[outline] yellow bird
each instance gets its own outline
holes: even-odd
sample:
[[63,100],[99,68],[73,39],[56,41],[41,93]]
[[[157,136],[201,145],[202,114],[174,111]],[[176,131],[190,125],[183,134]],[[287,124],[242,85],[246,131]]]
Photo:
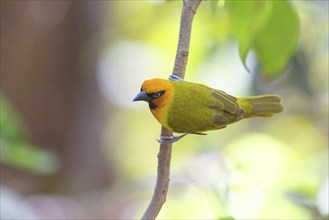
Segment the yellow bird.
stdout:
[[261,117],[270,117],[283,111],[280,97],[276,95],[269,95],[253,96],[242,98],[237,98],[219,90],[208,87],[204,85],[181,80],[171,81],[157,78],[144,81],[140,91],[132,101],[138,101],[142,100],[148,102],[151,112],[161,125],[174,132],[179,133],[186,133],[178,137],[163,137],[158,141],[161,143],[175,142],[187,134],[205,134],[202,132],[224,128],[228,125],[239,121],[244,118]]

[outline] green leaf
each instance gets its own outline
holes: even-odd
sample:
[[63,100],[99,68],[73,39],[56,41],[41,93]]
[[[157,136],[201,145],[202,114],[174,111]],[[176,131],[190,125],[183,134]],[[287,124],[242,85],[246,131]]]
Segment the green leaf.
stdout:
[[33,145],[26,142],[8,143],[1,139],[0,140],[0,153],[1,151],[0,158],[0,162],[13,166],[17,168],[33,172],[34,173],[42,175],[49,174],[53,173],[57,171],[59,167],[59,161],[56,155],[52,152],[46,150],[42,150],[37,148]]
[[24,128],[22,123],[21,123],[20,119],[16,113],[17,112],[14,112],[12,108],[6,100],[1,94],[0,96],[0,125],[1,129],[0,132],[0,136],[5,139],[13,142],[22,140],[24,136],[23,133]]
[[236,36],[239,42],[239,50],[240,58],[244,65],[246,69],[248,69],[246,65],[246,58],[249,51],[253,45],[255,38],[257,34],[263,27],[265,25],[271,14],[273,2],[271,1],[241,1],[225,0],[225,6],[229,13],[234,35]]
[[282,71],[286,66],[293,55],[296,47],[299,31],[299,23],[298,18],[292,6],[287,0],[275,1],[247,1],[225,0],[225,6],[229,13],[233,32],[237,38],[239,43],[239,50],[240,58],[246,68],[246,58],[249,51],[253,48],[255,49],[256,55],[262,66],[264,74],[270,76],[274,76]]
[[296,13],[288,1],[273,1],[273,7],[271,15],[266,25],[257,35],[255,41],[255,51],[257,56],[261,63],[264,74],[270,76],[274,76],[284,69],[293,55],[296,47],[299,33],[299,22]]
[[12,166],[25,170],[30,171],[42,175],[54,173],[58,170],[60,164],[57,156],[52,152],[45,150],[39,149],[35,146],[27,142],[24,137],[24,125],[21,120],[19,116],[1,94],[0,99],[0,128],[1,126],[0,135],[0,162]]

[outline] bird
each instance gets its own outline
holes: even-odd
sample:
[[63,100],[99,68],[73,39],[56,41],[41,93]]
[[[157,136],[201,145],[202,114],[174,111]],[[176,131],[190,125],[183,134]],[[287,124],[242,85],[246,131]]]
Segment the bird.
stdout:
[[228,94],[223,91],[209,87],[203,84],[191,82],[176,78],[172,81],[159,78],[152,78],[154,79],[145,80],[142,85],[140,91],[132,101],[147,101],[151,112],[160,124],[169,130],[176,133],[184,133],[179,136],[161,137],[157,140],[161,143],[173,143],[188,134],[195,134],[204,135],[209,131],[222,129],[229,125],[237,122],[242,119],[258,117],[271,117],[276,114],[281,112],[285,109],[281,103],[281,98],[277,95],[269,94],[239,98]]

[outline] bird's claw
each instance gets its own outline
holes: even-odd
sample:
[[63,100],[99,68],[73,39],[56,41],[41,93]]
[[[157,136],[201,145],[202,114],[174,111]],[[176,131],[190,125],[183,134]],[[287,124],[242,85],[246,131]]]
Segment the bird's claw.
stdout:
[[179,136],[172,135],[170,136],[159,136],[161,137],[156,140],[161,144],[170,144],[176,142],[188,134],[186,133],[183,134]]

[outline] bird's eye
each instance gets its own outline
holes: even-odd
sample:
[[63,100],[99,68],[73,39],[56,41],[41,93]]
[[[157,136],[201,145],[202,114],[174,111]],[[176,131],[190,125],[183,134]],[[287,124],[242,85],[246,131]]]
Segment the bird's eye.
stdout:
[[162,96],[164,92],[165,91],[159,91],[159,92],[152,94],[152,99],[156,99]]
[[153,97],[155,98],[159,98],[161,95],[161,93],[159,92],[157,93],[155,93]]

